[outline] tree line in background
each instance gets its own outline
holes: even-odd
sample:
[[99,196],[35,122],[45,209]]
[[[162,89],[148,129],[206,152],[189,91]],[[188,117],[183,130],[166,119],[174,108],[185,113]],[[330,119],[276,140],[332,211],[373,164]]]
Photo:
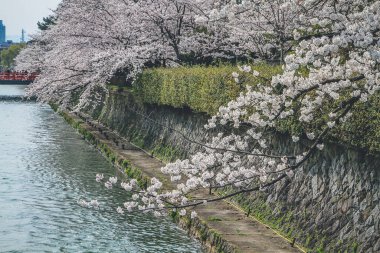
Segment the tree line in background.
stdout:
[[[378,94],[380,83],[380,2],[375,0],[265,0],[236,1],[218,0],[191,1],[180,0],[63,0],[55,13],[55,21],[33,38],[33,42],[23,50],[17,60],[18,70],[39,71],[41,75],[29,89],[29,94],[36,95],[43,101],[57,101],[65,106],[69,103],[71,94],[75,91],[81,90],[80,108],[99,98],[95,93],[100,87],[106,90],[105,84],[114,75],[125,73],[132,79],[145,68],[158,67],[173,67],[192,64],[209,64],[262,61],[282,65],[283,72],[270,78],[264,76],[249,64],[236,67],[236,72],[225,74],[232,75],[236,83],[247,88],[236,99],[221,107],[218,112],[205,127],[219,132],[206,143],[196,143],[204,149],[186,160],[168,164],[162,171],[170,175],[177,188],[170,191],[163,191],[161,182],[154,178],[147,189],[140,189],[135,181],[123,181],[120,186],[133,193],[133,200],[125,202],[118,212],[140,210],[154,212],[157,216],[165,213],[168,208],[176,208],[184,216],[189,208],[227,198],[242,193],[263,190],[286,178],[292,178],[295,172],[316,152],[324,147],[323,141],[331,129],[343,124],[348,124],[354,108],[365,103]],[[290,118],[295,119],[313,130],[301,133],[293,133],[292,141],[297,142],[301,139],[309,139],[303,150],[290,154],[279,154],[274,152],[271,145],[271,130],[283,121]],[[195,199],[190,197],[190,193],[202,189],[217,190],[230,189],[234,190],[228,195],[206,199]],[[106,187],[111,188],[119,181],[114,177],[104,180],[104,176],[99,174],[96,181],[104,181]],[[252,77],[259,82],[253,86],[249,81]],[[91,202],[80,202],[84,205],[91,206]]]
[[0,71],[4,71],[11,70],[14,68],[15,63],[15,59],[20,52],[25,46],[24,42],[20,44],[14,44],[7,48],[0,51]]

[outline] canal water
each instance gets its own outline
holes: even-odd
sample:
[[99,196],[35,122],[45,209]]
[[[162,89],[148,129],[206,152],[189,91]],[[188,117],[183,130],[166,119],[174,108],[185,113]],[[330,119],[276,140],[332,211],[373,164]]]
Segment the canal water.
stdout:
[[[108,176],[116,174],[115,169],[92,147],[87,143],[69,126],[47,106],[32,102],[0,101],[0,252],[142,252],[201,252],[200,245],[181,230],[167,218],[157,218],[144,214],[132,214],[118,215],[115,210],[117,206],[127,200],[126,194],[120,190],[109,190],[95,181],[95,175],[100,172]],[[23,95],[24,86],[16,86],[0,85],[0,95]],[[91,200],[96,198],[100,204],[100,210],[84,208],[76,204],[79,199]]]

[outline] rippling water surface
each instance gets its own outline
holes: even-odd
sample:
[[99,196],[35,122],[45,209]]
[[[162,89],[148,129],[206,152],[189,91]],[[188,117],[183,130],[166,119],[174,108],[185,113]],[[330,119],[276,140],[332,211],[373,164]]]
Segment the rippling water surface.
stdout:
[[[101,172],[107,175],[115,174],[115,170],[97,151],[82,140],[80,136],[47,106],[29,102],[0,101],[0,252],[201,252],[199,244],[190,238],[167,219],[158,219],[148,215],[136,214],[118,215],[115,211],[116,206],[126,200],[125,194],[117,190],[107,190],[95,181],[95,174]],[[8,86],[0,85],[0,95],[19,95],[23,93],[23,86]],[[82,208],[76,202],[82,198],[87,200],[98,199],[101,205],[100,210]]]

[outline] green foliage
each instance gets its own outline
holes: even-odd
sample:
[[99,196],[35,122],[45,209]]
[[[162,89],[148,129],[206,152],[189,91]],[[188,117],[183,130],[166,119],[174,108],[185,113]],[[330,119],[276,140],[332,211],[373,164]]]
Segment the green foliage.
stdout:
[[380,150],[380,94],[378,93],[373,96],[365,103],[360,103],[355,106],[353,110],[353,114],[349,121],[341,127],[334,130],[331,135],[335,139],[359,148],[365,149],[371,152],[379,152]]
[[169,214],[172,219],[174,222],[178,222],[180,218],[179,212],[176,210],[172,210],[168,212],[170,213]]
[[206,219],[209,221],[222,221],[222,219],[218,217],[214,216],[210,216]]
[[0,56],[0,67],[6,69],[12,69],[14,66],[14,61],[17,56],[20,52],[25,46],[25,43],[22,43],[18,44],[14,44],[10,46],[10,47],[6,49],[1,51]]
[[[143,102],[162,105],[168,105],[177,108],[189,108],[198,112],[205,112],[211,115],[215,114],[220,106],[225,105],[230,101],[236,98],[245,87],[235,82],[232,76],[233,72],[237,71],[237,66],[208,67],[196,66],[194,67],[164,68],[155,68],[145,70],[134,83],[134,91],[136,95],[142,98]],[[281,66],[272,66],[265,64],[252,66],[252,68],[260,72],[263,77],[268,78],[281,72]],[[255,77],[251,74],[242,74],[240,78],[251,85],[260,83],[264,80]]]
[[43,20],[38,22],[37,25],[39,30],[43,31],[48,30],[50,26],[55,25],[57,20],[57,19],[58,18],[53,15],[49,15],[48,17],[44,17]]
[[[365,150],[371,153],[376,153],[380,151],[380,92],[370,97],[368,101],[364,103],[362,102],[358,103],[353,107],[351,116],[346,123],[341,124],[335,128],[328,134],[327,138],[329,141],[346,145]],[[276,126],[276,130],[282,133],[288,133],[294,135],[299,135],[306,132],[318,132],[326,123],[329,119],[325,112],[330,110],[329,108],[337,107],[341,101],[337,101],[324,103],[321,109],[317,114],[314,121],[308,124],[306,123],[302,123],[298,120],[299,114],[297,110],[298,105],[293,105],[293,109],[296,111],[295,115],[291,116],[284,120],[279,121]],[[342,99],[345,99],[342,95]]]
[[174,147],[163,144],[162,144],[160,145],[155,146],[153,150],[151,150],[151,153],[159,158],[165,162],[172,162],[182,155],[179,149],[174,148]]
[[352,251],[352,253],[357,253],[358,251],[359,244],[357,242],[353,242],[353,244],[351,245]]
[[52,108],[54,112],[57,112],[59,108],[58,105],[52,102],[49,103],[49,104],[51,108]]

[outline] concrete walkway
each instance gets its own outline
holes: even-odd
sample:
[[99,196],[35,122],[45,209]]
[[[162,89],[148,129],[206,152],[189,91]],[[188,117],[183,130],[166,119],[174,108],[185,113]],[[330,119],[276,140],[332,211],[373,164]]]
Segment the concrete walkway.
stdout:
[[[207,223],[207,226],[211,229],[218,232],[225,241],[239,252],[250,253],[286,253],[303,252],[299,248],[291,246],[290,242],[273,231],[273,230],[257,221],[252,217],[248,217],[240,210],[236,207],[224,201],[200,206],[196,208],[199,218]],[[90,132],[101,142],[108,145],[110,149],[121,157],[128,160],[148,176],[158,178],[166,184],[170,184],[170,180],[166,175],[162,174],[160,169],[164,164],[137,147],[129,143],[116,133],[92,120],[81,114],[81,119],[87,123],[80,125]],[[79,120],[78,116],[70,114],[74,119]],[[199,193],[194,197],[202,197],[203,193]]]

